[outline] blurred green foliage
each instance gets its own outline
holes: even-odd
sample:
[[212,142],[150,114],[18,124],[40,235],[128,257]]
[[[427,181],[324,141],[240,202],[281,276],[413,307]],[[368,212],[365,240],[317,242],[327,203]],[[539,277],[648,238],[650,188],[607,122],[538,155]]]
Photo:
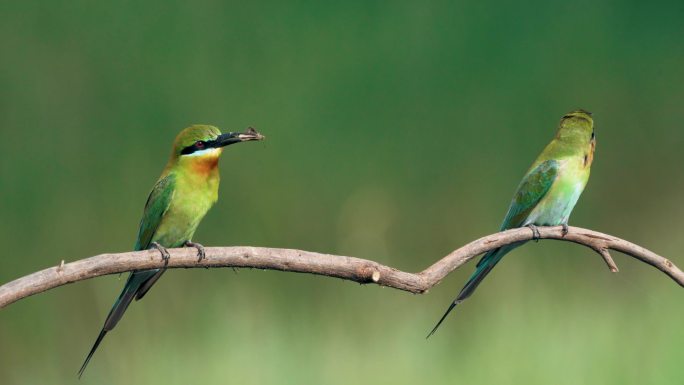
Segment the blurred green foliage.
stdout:
[[[253,125],[269,137],[264,143],[233,146],[223,155],[220,199],[195,236],[204,245],[252,245],[297,248],[364,257],[416,272],[460,245],[497,229],[520,177],[553,134],[560,115],[579,106],[594,112],[598,142],[592,177],[570,223],[621,236],[655,250],[682,265],[684,130],[684,6],[682,2],[434,2],[168,2],[10,1],[0,2],[0,242],[3,246],[0,283],[60,262],[132,248],[146,195],[164,165],[175,133],[191,123],[209,123],[231,131]],[[135,304],[100,349],[82,380],[82,384],[326,384],[375,383],[418,384],[671,384],[681,381],[684,346],[682,290],[653,268],[616,255],[621,272],[613,276],[590,250],[562,242],[539,242],[514,251],[429,342],[424,337],[471,272],[472,264],[459,270],[425,296],[311,276],[264,271],[194,270],[168,272],[145,300]],[[76,384],[76,373],[123,281],[111,276],[70,285],[21,301],[0,311],[0,384]]]

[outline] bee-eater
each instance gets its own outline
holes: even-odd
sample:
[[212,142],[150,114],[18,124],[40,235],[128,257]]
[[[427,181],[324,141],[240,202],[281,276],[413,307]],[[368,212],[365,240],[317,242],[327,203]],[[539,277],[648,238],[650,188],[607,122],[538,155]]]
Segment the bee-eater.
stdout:
[[[567,225],[569,217],[588,181],[596,143],[591,113],[580,109],[570,112],[562,117],[556,135],[534,162],[525,175],[519,185],[500,229],[502,231],[509,229],[526,226],[530,227],[537,240],[539,236],[536,226],[563,226],[564,233],[567,233]],[[469,297],[486,276],[507,253],[526,242],[519,242],[487,252],[478,263],[475,271],[428,336],[434,333],[454,307]]]
[[[205,125],[194,125],[181,131],[174,141],[170,159],[148,197],[139,227],[135,250],[143,250],[154,247],[160,251],[164,259],[168,261],[169,255],[165,248],[172,248],[186,246],[197,248],[200,261],[204,256],[204,247],[191,241],[197,227],[205,215],[217,200],[219,183],[218,161],[224,146],[236,143],[255,140],[263,140],[263,136],[250,127],[245,133],[234,132],[223,134],[216,127]],[[79,371],[80,377],[105,335],[115,327],[133,299],[140,300],[165,271],[163,268],[131,272],[121,293],[111,309],[93,346]]]

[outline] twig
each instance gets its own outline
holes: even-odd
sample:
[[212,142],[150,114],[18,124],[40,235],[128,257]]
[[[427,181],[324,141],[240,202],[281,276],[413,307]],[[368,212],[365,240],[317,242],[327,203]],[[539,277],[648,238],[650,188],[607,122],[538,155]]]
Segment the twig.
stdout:
[[[489,235],[474,241],[454,251],[420,273],[415,274],[406,272],[368,260],[299,250],[256,247],[206,247],[206,258],[199,262],[194,248],[169,249],[170,257],[167,268],[214,268],[221,267],[254,268],[307,273],[340,278],[361,283],[371,283],[419,294],[424,293],[437,284],[451,272],[475,257],[490,250],[513,243],[531,240],[534,235],[526,228],[519,228]],[[105,275],[130,271],[166,267],[157,250],[148,250],[113,254],[103,254],[50,268],[19,278],[0,287],[0,308],[26,297],[66,284]],[[659,269],[680,285],[684,287],[684,273],[670,261],[640,246],[610,235],[571,226],[567,234],[563,234],[562,227],[538,227],[540,238],[569,241],[589,247],[601,255],[613,272],[618,269],[607,250],[614,250],[624,253]]]

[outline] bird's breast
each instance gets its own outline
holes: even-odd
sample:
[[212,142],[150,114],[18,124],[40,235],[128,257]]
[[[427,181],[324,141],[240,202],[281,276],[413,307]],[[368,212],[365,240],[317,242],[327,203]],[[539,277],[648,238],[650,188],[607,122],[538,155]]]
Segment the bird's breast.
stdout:
[[176,188],[168,209],[160,226],[155,235],[155,241],[168,247],[180,246],[184,241],[191,240],[199,224],[209,210],[217,200],[219,180],[218,173],[208,173],[206,178],[194,173],[178,177]]
[[572,157],[561,162],[560,170],[558,176],[549,190],[532,212],[526,224],[530,223],[541,226],[546,225],[551,226],[558,225],[567,222],[568,218],[577,202],[585,187],[589,176],[589,168],[583,168],[584,160],[577,157]]

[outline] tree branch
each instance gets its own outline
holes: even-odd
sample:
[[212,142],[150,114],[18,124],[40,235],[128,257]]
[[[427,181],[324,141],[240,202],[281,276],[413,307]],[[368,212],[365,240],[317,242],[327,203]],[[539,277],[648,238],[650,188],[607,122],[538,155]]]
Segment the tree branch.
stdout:
[[[437,284],[451,272],[475,257],[488,251],[509,244],[532,240],[533,234],[529,228],[518,228],[486,236],[457,249],[420,273],[415,274],[402,271],[371,261],[358,258],[297,250],[256,247],[206,247],[206,258],[198,262],[196,248],[169,249],[171,256],[167,268],[208,268],[225,267],[254,268],[307,273],[340,278],[361,283],[372,283],[418,294],[424,293]],[[65,264],[63,260],[59,265],[19,278],[0,287],[0,309],[23,298],[66,284],[105,275],[129,271],[165,267],[158,250],[147,250],[114,254],[104,254]],[[571,226],[567,234],[563,235],[562,227],[538,227],[540,238],[569,241],[589,247],[601,255],[613,273],[617,271],[617,267],[609,254],[609,250],[619,251],[657,268],[669,276],[680,285],[684,287],[684,273],[670,261],[640,246],[610,235]]]

